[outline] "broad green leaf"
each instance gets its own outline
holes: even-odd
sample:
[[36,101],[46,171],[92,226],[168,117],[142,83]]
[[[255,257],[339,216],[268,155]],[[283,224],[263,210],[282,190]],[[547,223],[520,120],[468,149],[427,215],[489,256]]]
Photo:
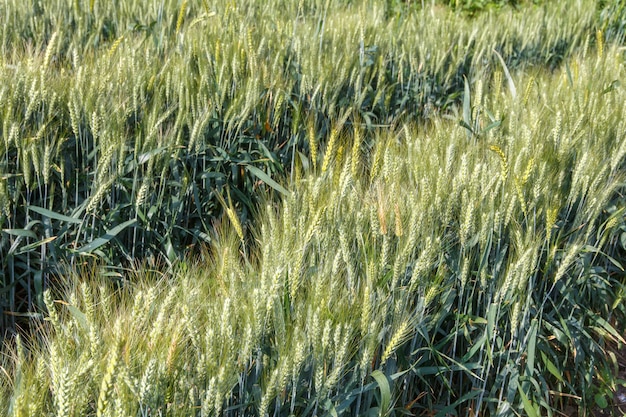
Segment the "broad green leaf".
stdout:
[[594,246],[590,245],[585,245],[584,250],[587,251],[603,255],[605,257],[615,266],[621,271],[624,271],[624,267],[615,259],[606,253],[602,251]]
[[493,122],[484,128],[481,133],[485,133],[491,130],[500,126],[502,121],[498,120],[494,122]]
[[473,128],[464,121],[462,120],[460,120],[459,123],[460,126],[464,128],[468,131],[468,136],[472,136],[470,135],[474,133],[474,132]]
[[483,349],[487,341],[487,334],[483,333],[477,340],[473,341],[473,344],[469,351],[463,356],[462,361],[466,361],[472,358],[479,350]]
[[566,60],[565,65],[565,66],[568,82],[571,89],[574,85],[573,79],[569,63]]

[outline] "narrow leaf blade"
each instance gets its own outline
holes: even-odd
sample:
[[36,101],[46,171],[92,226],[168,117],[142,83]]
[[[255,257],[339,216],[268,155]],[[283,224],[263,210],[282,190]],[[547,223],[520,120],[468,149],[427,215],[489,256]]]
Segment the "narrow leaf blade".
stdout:
[[255,166],[246,164],[245,166],[247,170],[269,186],[284,195],[289,195],[289,191],[275,181],[268,175],[263,171],[256,167]]
[[41,207],[35,206],[28,206],[28,209],[54,220],[71,223],[78,224],[82,223],[82,220],[77,218],[66,216]]
[[90,243],[81,247],[76,251],[80,254],[88,254],[92,252],[101,246],[107,243],[120,233],[122,230],[135,224],[137,220],[133,219],[125,222],[119,225],[108,231],[102,236],[94,240]]
[[498,58],[501,64],[506,78],[508,83],[508,87],[513,98],[514,99],[515,99],[517,95],[517,91],[513,81],[513,79],[505,62],[502,56],[494,49],[494,52]]

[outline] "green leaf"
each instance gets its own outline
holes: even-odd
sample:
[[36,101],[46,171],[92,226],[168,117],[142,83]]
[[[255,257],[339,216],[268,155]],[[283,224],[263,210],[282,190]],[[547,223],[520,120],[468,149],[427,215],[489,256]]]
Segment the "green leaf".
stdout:
[[391,402],[391,391],[389,381],[385,375],[379,370],[377,370],[372,373],[372,377],[376,380],[380,389],[381,395],[381,399],[380,416],[387,415]]
[[470,135],[474,133],[474,132],[471,126],[466,123],[465,121],[461,120],[460,119],[459,124],[460,126],[464,128],[468,131],[468,135]]
[[47,217],[52,219],[70,223],[78,224],[82,223],[82,220],[77,218],[66,216],[38,206],[28,206],[28,209]]
[[149,161],[152,157],[161,153],[167,149],[166,147],[158,147],[158,148],[150,150],[150,151],[138,155],[137,160],[137,165],[141,165]]
[[253,165],[245,164],[246,169],[252,174],[268,185],[285,196],[289,195],[289,192],[283,187],[275,181],[267,174],[263,171]]
[[506,78],[508,83],[508,87],[513,99],[515,99],[517,95],[516,87],[515,86],[512,77],[506,64],[502,56],[494,49],[494,52],[498,58],[501,64]]
[[2,229],[3,232],[13,236],[24,237],[33,238],[37,238],[37,235],[33,232],[29,230],[21,229]]
[[17,251],[14,253],[17,255],[19,254],[28,252],[40,246],[44,245],[53,241],[58,237],[56,236],[51,236],[53,237],[46,238],[41,240],[22,247]]
[[134,219],[125,222],[119,225],[108,231],[102,236],[76,250],[80,254],[88,254],[92,252],[101,246],[107,243],[111,240],[123,230],[128,227],[134,225],[137,221]]
[[605,395],[599,393],[595,395],[594,398],[596,404],[599,408],[604,409],[608,406],[608,402]]
[[496,317],[498,310],[498,304],[494,303],[491,303],[488,310],[487,315],[487,328],[486,328],[489,342],[493,339],[494,332],[496,327],[496,323],[497,317]]
[[538,417],[537,411],[521,388],[522,387],[518,385],[518,392],[519,392],[522,399],[523,406],[526,413],[528,417]]
[[604,319],[598,316],[592,316],[594,321],[599,327],[592,326],[593,329],[602,334],[606,337],[608,335],[612,336],[614,342],[617,342],[621,344],[626,344],[626,340],[622,337],[616,329]]
[[501,121],[500,120],[496,120],[498,121],[493,122],[484,128],[481,133],[485,133],[488,132],[488,131],[498,127],[501,125]]
[[472,390],[464,394],[463,396],[453,403],[442,409],[438,411],[435,417],[445,417],[451,415],[455,415],[455,411],[458,407],[460,405],[465,402],[475,398],[482,394],[481,390],[475,389],[477,390]]
[[601,95],[611,92],[617,89],[620,85],[620,84],[619,80],[613,80],[610,85],[610,86],[605,89],[601,92]]
[[74,306],[68,304],[67,307],[72,316],[76,319],[76,321],[83,329],[84,330],[88,331],[89,327],[86,315],[77,308]]
[[471,105],[470,88],[469,83],[466,77],[464,75],[464,86],[463,109],[463,122],[462,126],[466,128],[471,133],[468,133],[468,137],[470,137],[474,130],[469,126],[472,126],[471,113]]
[[615,266],[619,269],[619,270],[624,271],[624,267],[615,259],[606,253],[595,247],[590,245],[586,245],[584,248],[585,251],[587,251],[603,255],[605,257]]
[[461,361],[466,362],[470,360],[478,351],[484,348],[486,343],[487,343],[487,333],[485,332],[477,339],[472,341],[472,346],[470,350],[465,354],[461,360]]
[[571,70],[568,62],[566,62],[565,65],[566,72],[570,88],[573,88],[574,85]]
[[535,354],[537,338],[538,324],[537,318],[531,321],[531,327],[528,336],[527,358],[526,363],[525,376],[529,378],[533,375],[534,371]]
[[564,381],[563,377],[561,373],[553,362],[546,356],[544,352],[540,352],[542,359],[543,362],[546,367],[546,368],[550,374],[554,376],[558,381],[562,382]]

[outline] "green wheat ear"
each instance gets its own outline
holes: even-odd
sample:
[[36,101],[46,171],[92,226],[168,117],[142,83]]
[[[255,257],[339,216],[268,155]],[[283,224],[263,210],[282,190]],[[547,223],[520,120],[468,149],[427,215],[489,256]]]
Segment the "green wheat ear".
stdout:
[[330,165],[331,161],[335,156],[338,134],[339,136],[339,132],[337,128],[332,128],[328,141],[328,142],[324,156],[322,165],[321,170],[323,173],[327,171]]
[[407,319],[404,319],[396,330],[393,335],[390,339],[381,357],[381,365],[384,365],[391,355],[407,338],[411,331],[411,321]]
[[317,152],[318,150],[317,135],[314,117],[312,115],[308,117],[307,126],[307,136],[310,152],[312,165],[315,172],[317,169]]
[[116,376],[116,371],[118,364],[118,356],[119,354],[118,349],[113,349],[109,355],[108,364],[101,382],[97,403],[97,417],[101,417],[109,415],[108,410],[110,402],[110,398],[113,392],[113,386]]
[[351,173],[353,178],[356,178],[359,173],[359,168],[361,161],[361,147],[363,139],[362,127],[360,126],[360,122],[357,118],[354,122],[353,139],[353,143],[351,157]]
[[124,40],[124,35],[119,36],[116,40],[111,46],[107,55],[110,59],[113,56],[123,40]]
[[187,0],[183,0],[183,1],[180,8],[176,24],[175,32],[177,36],[178,35],[182,26],[187,5]]
[[508,164],[506,156],[504,152],[499,146],[495,145],[490,145],[489,149],[497,154],[500,159],[501,163],[501,172],[500,172],[503,183],[504,181],[505,183],[508,176],[508,170],[509,172]]

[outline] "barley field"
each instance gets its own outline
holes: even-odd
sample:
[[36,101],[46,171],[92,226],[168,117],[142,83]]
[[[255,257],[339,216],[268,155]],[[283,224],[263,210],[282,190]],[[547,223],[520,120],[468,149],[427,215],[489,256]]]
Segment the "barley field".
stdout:
[[10,416],[589,416],[623,415],[626,326],[626,8],[621,1],[479,1],[317,0],[287,1],[141,0],[133,2],[6,0],[0,6],[0,218],[1,306],[0,414]]

